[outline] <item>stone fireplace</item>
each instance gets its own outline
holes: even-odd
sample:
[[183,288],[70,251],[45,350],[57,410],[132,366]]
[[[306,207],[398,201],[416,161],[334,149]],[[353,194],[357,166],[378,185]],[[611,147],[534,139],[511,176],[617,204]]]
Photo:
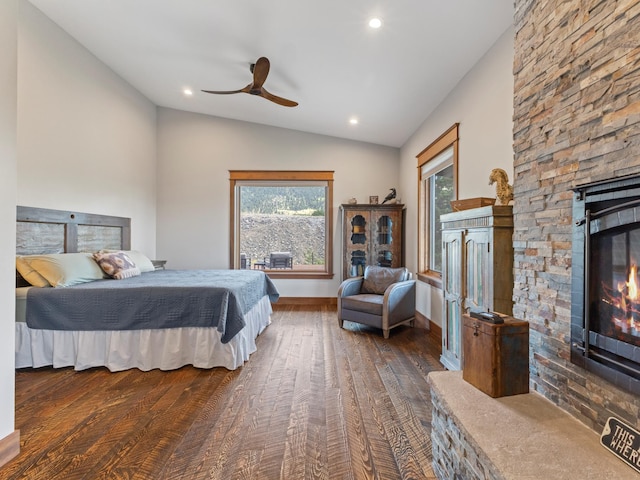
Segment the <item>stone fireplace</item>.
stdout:
[[[625,356],[607,352],[606,344],[621,337],[634,342],[637,337],[623,332],[617,335],[594,333],[587,359],[582,350],[582,326],[573,323],[578,315],[582,287],[576,287],[574,281],[581,266],[574,258],[573,203],[581,185],[597,185],[600,181],[640,174],[640,51],[638,40],[640,29],[640,0],[571,0],[560,2],[539,2],[532,0],[515,0],[514,81],[514,301],[513,316],[530,324],[530,387],[597,432],[601,431],[609,416],[614,416],[640,429],[640,396],[633,385],[633,373],[618,370],[613,361],[627,365]],[[596,243],[616,245],[615,257],[602,257],[599,262],[612,266],[606,275],[615,283],[629,266],[620,264],[618,242],[633,244],[635,233],[629,232],[625,239],[604,233]],[[621,301],[613,292],[614,309],[629,311],[629,300]],[[624,255],[629,258],[635,254],[632,246]],[[594,209],[599,211],[609,205],[605,202]],[[597,354],[608,358],[600,362],[596,361]]]
[[606,379],[617,386],[640,396],[640,281],[638,269],[640,262],[640,176],[629,176],[580,186],[575,189],[573,205],[571,340],[571,362]]
[[[638,351],[638,338],[631,323],[638,308],[632,297],[633,266],[640,254],[640,224],[624,220],[631,212],[640,221],[640,206],[607,212],[622,194],[624,203],[640,200],[640,154],[640,0],[567,0],[560,2],[515,0],[513,151],[514,155],[514,260],[513,317],[529,322],[530,393],[494,399],[480,393],[456,372],[434,372],[429,375],[434,409],[431,431],[436,478],[576,478],[637,478],[637,473],[599,444],[598,436],[609,417],[615,417],[638,430],[640,426],[640,397],[635,370],[638,359],[627,350]],[[587,274],[593,281],[584,282],[587,241],[595,241],[595,250],[589,250],[589,262],[595,265]],[[583,326],[585,304],[596,329],[592,334]],[[574,218],[595,233],[574,230]],[[598,317],[614,318],[603,327]],[[587,219],[587,208],[597,217]],[[574,199],[583,206],[574,210]]]

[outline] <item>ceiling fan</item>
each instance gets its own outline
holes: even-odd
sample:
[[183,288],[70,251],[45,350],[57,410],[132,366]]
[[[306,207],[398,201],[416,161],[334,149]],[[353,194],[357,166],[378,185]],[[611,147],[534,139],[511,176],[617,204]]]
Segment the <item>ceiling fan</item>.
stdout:
[[217,94],[224,94],[247,93],[254,95],[260,96],[266,99],[283,106],[294,107],[298,105],[298,103],[269,93],[263,86],[264,83],[268,75],[270,67],[270,61],[265,57],[260,57],[255,64],[251,64],[250,69],[253,74],[253,82],[241,89],[230,91],[223,91],[201,90],[206,93]]

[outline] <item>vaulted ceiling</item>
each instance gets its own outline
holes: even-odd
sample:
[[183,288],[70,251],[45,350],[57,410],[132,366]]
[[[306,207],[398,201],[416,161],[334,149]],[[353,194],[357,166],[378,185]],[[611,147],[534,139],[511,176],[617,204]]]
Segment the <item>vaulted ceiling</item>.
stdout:
[[[432,111],[513,22],[513,0],[324,0],[319,2],[285,0],[29,0],[40,10],[156,105],[205,114],[397,147],[401,146]],[[243,88],[253,80],[250,65],[262,56],[269,57],[271,68],[264,86],[270,93],[299,102],[298,107],[284,107],[253,95],[210,95],[200,90],[234,90]],[[382,20],[382,27],[374,29],[367,24],[373,16]],[[192,89],[192,96],[184,95],[184,89]]]

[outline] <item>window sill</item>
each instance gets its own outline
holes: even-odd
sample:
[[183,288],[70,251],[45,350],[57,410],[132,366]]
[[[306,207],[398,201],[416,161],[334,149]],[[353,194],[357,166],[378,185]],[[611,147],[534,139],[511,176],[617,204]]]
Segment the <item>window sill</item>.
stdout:
[[291,270],[285,271],[271,270],[267,269],[263,270],[269,277],[273,279],[318,279],[329,280],[334,277],[334,273],[322,272],[292,271]]
[[426,271],[424,272],[419,272],[417,275],[418,280],[429,285],[442,290],[442,277],[440,273],[432,271]]

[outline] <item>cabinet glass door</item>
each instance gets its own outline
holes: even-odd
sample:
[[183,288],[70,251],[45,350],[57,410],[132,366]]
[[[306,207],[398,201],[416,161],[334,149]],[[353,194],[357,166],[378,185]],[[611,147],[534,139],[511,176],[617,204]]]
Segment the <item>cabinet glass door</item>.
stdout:
[[361,215],[354,215],[351,221],[351,242],[354,244],[365,244],[367,240],[366,231],[367,226],[367,222],[365,218]]
[[350,241],[347,246],[347,259],[348,263],[346,271],[346,275],[349,277],[363,276],[367,260],[368,242],[369,242],[367,229],[369,228],[368,221],[368,216],[356,212],[348,221],[348,229],[349,227],[348,237]]
[[350,263],[350,270],[349,275],[350,277],[363,276],[366,265],[366,252],[362,250],[355,250],[351,252]]
[[393,241],[393,221],[391,217],[386,215],[382,215],[377,218],[376,225],[377,254],[376,263],[378,266],[389,267],[393,267],[393,252],[391,248],[391,245]]

